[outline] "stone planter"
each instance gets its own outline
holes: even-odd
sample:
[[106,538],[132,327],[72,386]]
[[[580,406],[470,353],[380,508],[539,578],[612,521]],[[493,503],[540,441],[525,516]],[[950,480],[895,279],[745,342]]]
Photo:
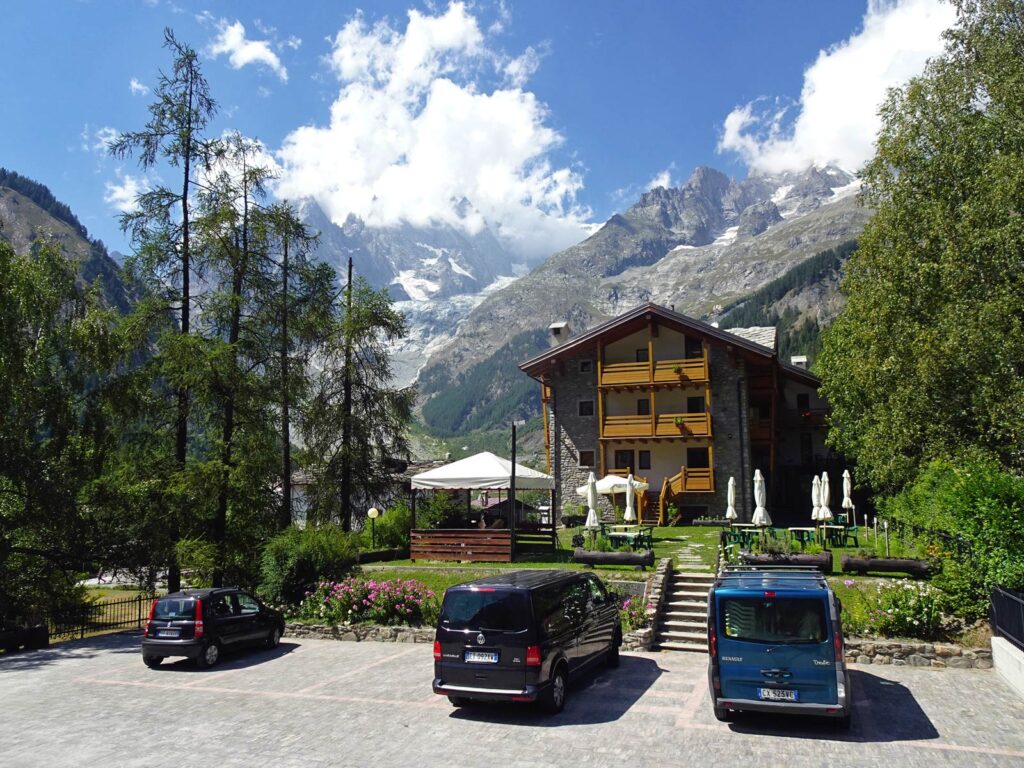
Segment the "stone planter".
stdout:
[[365,641],[419,643],[433,643],[436,629],[429,627],[386,626],[370,624],[340,625],[319,625],[291,622],[286,624],[285,637],[307,637],[357,642]]
[[823,574],[830,575],[832,571],[833,560],[831,552],[827,551],[817,554],[756,554],[741,552],[740,556],[744,564],[753,565],[772,565],[809,566],[818,568]]
[[871,572],[894,573],[892,572],[906,573],[917,578],[925,578],[931,575],[931,569],[927,561],[915,559],[881,558],[872,558],[843,555],[841,559],[841,568],[844,573],[851,573],[864,574]]
[[846,639],[844,651],[845,660],[850,663],[926,667],[938,669],[952,668],[988,670],[992,668],[992,650],[985,648],[966,648],[950,643],[934,643],[922,641],[901,641],[884,638],[859,638],[851,637]]

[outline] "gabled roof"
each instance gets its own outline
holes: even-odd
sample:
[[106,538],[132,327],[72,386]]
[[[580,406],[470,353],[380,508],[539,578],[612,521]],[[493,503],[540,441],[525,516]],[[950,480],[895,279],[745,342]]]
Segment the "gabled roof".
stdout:
[[[411,487],[415,489],[505,489],[510,487],[512,468],[512,462],[488,452],[483,452],[416,475],[411,478]],[[535,489],[550,489],[554,487],[554,482],[550,475],[517,464],[515,466],[516,487],[520,490]]]
[[538,377],[549,362],[562,358],[577,355],[593,345],[601,338],[622,331],[630,333],[640,329],[648,318],[656,319],[662,324],[706,338],[710,341],[733,346],[739,350],[767,363],[774,361],[779,362],[783,374],[816,387],[820,385],[820,381],[806,370],[784,363],[777,358],[775,347],[775,327],[760,327],[725,330],[680,313],[658,304],[648,302],[624,313],[519,364],[519,368],[530,376]]

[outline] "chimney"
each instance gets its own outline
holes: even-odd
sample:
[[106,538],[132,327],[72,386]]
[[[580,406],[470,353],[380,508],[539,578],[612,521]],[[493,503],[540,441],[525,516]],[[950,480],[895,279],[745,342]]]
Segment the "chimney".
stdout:
[[559,321],[550,324],[548,328],[549,340],[550,347],[555,347],[565,342],[571,334],[569,323],[566,321]]
[[791,356],[791,365],[806,370],[808,367],[807,361],[807,357],[802,355]]

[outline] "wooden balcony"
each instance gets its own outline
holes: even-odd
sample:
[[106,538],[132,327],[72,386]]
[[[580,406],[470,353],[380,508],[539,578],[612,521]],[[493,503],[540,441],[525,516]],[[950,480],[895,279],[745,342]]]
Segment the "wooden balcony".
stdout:
[[710,413],[664,414],[636,416],[632,415],[620,416],[605,416],[600,438],[607,439],[666,437],[712,437]]
[[766,419],[759,419],[750,421],[750,439],[753,441],[763,442],[772,440],[771,420]]
[[714,477],[712,468],[693,468],[681,467],[680,472],[675,475],[664,479],[659,499],[659,525],[667,525],[666,517],[668,506],[674,496],[685,493],[714,493]]
[[704,356],[699,358],[668,360],[658,360],[652,364],[647,362],[635,363],[604,363],[601,367],[600,386],[607,387],[648,386],[652,384],[666,385],[675,384],[703,383],[708,381],[708,359]]

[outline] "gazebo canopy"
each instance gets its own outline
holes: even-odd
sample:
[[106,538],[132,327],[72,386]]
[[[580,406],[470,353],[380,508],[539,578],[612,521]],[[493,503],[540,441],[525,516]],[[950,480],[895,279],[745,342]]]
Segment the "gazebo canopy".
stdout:
[[[473,456],[415,475],[411,479],[411,488],[416,489],[445,489],[449,490],[484,489],[509,489],[512,470],[512,462],[486,451]],[[516,464],[515,469],[515,484],[517,490],[548,490],[554,488],[554,481],[552,477],[541,472]]]

